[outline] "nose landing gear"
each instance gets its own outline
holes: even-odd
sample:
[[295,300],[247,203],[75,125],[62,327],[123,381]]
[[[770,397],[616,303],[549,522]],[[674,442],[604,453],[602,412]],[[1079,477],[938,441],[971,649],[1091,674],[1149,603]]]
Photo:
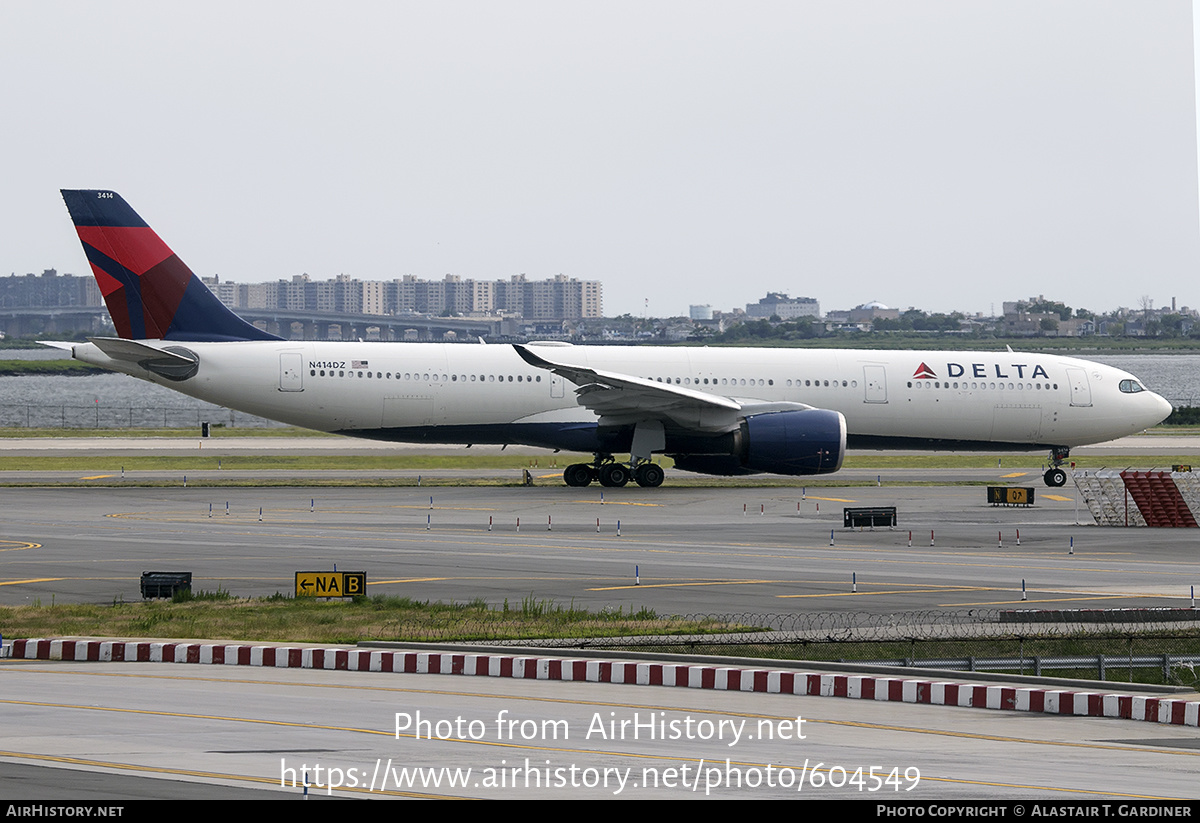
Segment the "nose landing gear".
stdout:
[[1063,447],[1053,447],[1050,454],[1052,467],[1044,473],[1043,478],[1046,485],[1050,487],[1061,487],[1065,485],[1067,478],[1066,471],[1061,468],[1062,464],[1066,462],[1069,457],[1069,448]]
[[1045,472],[1044,477],[1045,484],[1050,487],[1061,487],[1065,485],[1067,477],[1065,471],[1060,468],[1051,468]]

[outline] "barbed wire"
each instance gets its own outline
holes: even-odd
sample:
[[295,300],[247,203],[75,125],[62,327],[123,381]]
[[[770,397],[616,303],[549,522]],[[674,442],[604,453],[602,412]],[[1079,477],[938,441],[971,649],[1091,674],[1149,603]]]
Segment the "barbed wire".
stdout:
[[888,614],[861,612],[787,614],[709,613],[635,619],[612,615],[599,619],[572,621],[566,616],[557,637],[535,636],[516,628],[511,614],[478,615],[442,627],[405,622],[394,639],[463,642],[464,637],[486,645],[581,650],[632,650],[822,662],[848,662],[881,666],[993,672],[1137,682],[1199,688],[1196,666],[1200,666],[1200,612],[1187,609],[1073,610],[970,610],[951,612],[933,610]]
[[473,637],[479,641],[547,646],[571,646],[613,643],[655,646],[733,644],[899,643],[953,640],[1012,640],[1073,637],[1118,638],[1179,637],[1200,640],[1200,611],[1189,609],[1068,610],[1019,610],[975,609],[959,611],[930,610],[888,614],[865,612],[826,612],[795,614],[737,613],[696,613],[667,617],[625,618],[613,614],[596,619],[572,619],[569,612],[562,613],[562,634],[573,636],[536,637],[516,627],[512,615],[503,612],[459,618],[451,625],[406,621],[395,629],[409,640]]

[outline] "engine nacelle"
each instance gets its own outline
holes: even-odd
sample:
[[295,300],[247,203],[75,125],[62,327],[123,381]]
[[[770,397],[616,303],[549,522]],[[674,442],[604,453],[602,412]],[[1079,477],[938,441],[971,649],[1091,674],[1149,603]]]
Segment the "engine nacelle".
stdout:
[[718,438],[713,443],[721,443],[725,448],[713,453],[700,453],[699,448],[684,454],[673,454],[676,467],[688,471],[721,475],[737,475],[765,472],[788,475],[809,475],[835,472],[841,467],[846,447],[846,422],[841,412],[819,409],[760,413],[745,419],[732,439]]
[[739,457],[732,455],[672,455],[675,468],[686,471],[719,476],[732,476],[756,474],[760,471],[743,466]]

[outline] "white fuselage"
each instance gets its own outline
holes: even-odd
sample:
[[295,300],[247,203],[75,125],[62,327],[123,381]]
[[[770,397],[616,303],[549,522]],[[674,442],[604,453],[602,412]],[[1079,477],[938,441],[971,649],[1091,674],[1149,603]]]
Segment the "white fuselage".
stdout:
[[[1077,446],[1114,439],[1159,423],[1170,411],[1170,404],[1152,391],[1128,389],[1133,376],[1102,364],[1051,355],[1019,353],[876,351],[751,348],[536,346],[529,347],[555,361],[633,376],[746,402],[793,402],[843,413],[852,445],[919,445],[1003,444],[1007,447]],[[200,365],[195,375],[183,381],[167,380],[129,361],[114,360],[90,343],[73,347],[75,358],[154,382],[204,400],[298,426],[396,440],[474,443],[524,442],[570,449],[576,441],[554,439],[557,430],[597,423],[597,415],[577,403],[573,385],[545,369],[529,365],[509,345],[262,341],[215,343],[144,342],[161,350],[178,346],[196,354]]]

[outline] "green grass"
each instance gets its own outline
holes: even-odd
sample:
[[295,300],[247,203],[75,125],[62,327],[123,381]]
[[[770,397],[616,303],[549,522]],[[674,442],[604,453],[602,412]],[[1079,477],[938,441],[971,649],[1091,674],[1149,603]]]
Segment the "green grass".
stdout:
[[[0,459],[0,485],[25,486],[76,484],[80,485],[179,486],[186,475],[189,486],[238,487],[376,486],[408,486],[417,484],[416,474],[441,470],[494,472],[494,476],[467,479],[421,476],[421,485],[517,485],[523,482],[523,472],[529,469],[535,485],[561,485],[561,470],[570,463],[587,459],[581,455],[530,456],[517,453],[444,455],[389,454],[344,455],[330,454],[248,454],[216,456],[199,451],[194,455],[14,455]],[[869,453],[848,456],[843,468],[880,472],[888,485],[996,485],[995,473],[1028,472],[1029,477],[1008,479],[1017,485],[1033,482],[1044,469],[1045,458],[1038,454],[1010,454],[998,455],[938,453],[920,454]],[[717,477],[672,471],[667,485],[682,487],[781,487],[837,488],[874,485],[874,479],[852,480],[836,474],[818,477],[785,477],[769,474],[741,477]],[[1074,458],[1076,466],[1085,469],[1138,467],[1168,470],[1172,464],[1192,464],[1195,454],[1174,455],[1110,455]],[[940,469],[979,470],[988,476],[956,480],[912,479],[886,476],[891,471]],[[6,477],[9,472],[68,472],[80,475],[77,479],[61,478],[45,481]],[[138,478],[136,473],[176,474],[177,480]],[[358,476],[323,478],[313,472],[350,473]],[[230,472],[252,472],[258,476],[249,479],[221,475]],[[661,464],[670,470],[673,461],[662,459]]]
[[[0,428],[0,437],[15,438],[92,437],[154,437],[196,440],[194,455],[158,455],[150,453],[119,455],[93,453],[13,455],[0,460],[0,485],[40,485],[36,482],[5,480],[5,472],[77,472],[82,485],[114,484],[164,486],[178,485],[186,474],[190,486],[402,486],[415,484],[416,479],[396,476],[393,472],[454,471],[495,471],[497,478],[473,480],[422,478],[423,485],[509,485],[521,482],[521,472],[528,468],[537,484],[559,485],[561,470],[571,463],[590,461],[588,454],[522,454],[519,447],[500,453],[465,450],[457,454],[427,455],[386,451],[366,454],[306,453],[304,441],[307,437],[334,438],[339,437],[296,428],[250,429],[213,428],[213,437],[202,441],[195,429],[38,429]],[[923,453],[869,452],[857,451],[845,457],[843,468],[878,471],[955,469],[989,471],[989,477],[949,482],[959,485],[993,484],[990,472],[1043,472],[1047,457],[1040,452],[999,454],[936,452]],[[871,481],[849,481],[836,476],[790,478],[771,475],[723,478],[672,471],[667,481],[671,486],[846,487],[869,485]],[[1071,458],[1078,468],[1089,469],[1138,467],[1162,469],[1195,462],[1195,453],[1168,455],[1111,454]],[[270,436],[295,449],[295,454],[241,454],[216,456],[202,448],[218,446],[222,439]],[[1200,425],[1158,426],[1149,435],[1200,435]],[[119,479],[122,470],[128,473],[148,472],[178,474],[179,481]],[[323,472],[361,473],[360,478],[296,478],[295,472]],[[264,475],[251,481],[219,476],[218,471],[258,472]],[[890,485],[944,485],[947,481],[884,479]],[[657,460],[668,470],[674,466],[669,457]],[[82,476],[115,475],[83,481]],[[370,477],[371,472],[387,472],[386,477]],[[1030,482],[1028,478],[1015,478],[1014,483]]]
[[81,376],[111,373],[107,370],[70,359],[56,360],[16,360],[0,359],[0,376],[46,375],[67,376]]
[[420,602],[401,597],[379,596],[342,601],[315,600],[278,594],[267,598],[237,599],[220,590],[179,597],[177,601],[115,602],[109,605],[79,604],[68,605],[0,607],[0,622],[7,638],[78,636],[107,637],[140,637],[347,644],[368,640],[448,641],[554,638],[586,638],[753,630],[744,626],[713,620],[685,620],[661,618],[649,609],[589,611],[527,596],[519,604],[491,606],[479,599],[465,604]]
[[[755,626],[707,618],[664,617],[647,608],[587,610],[530,595],[517,602],[490,605],[481,599],[447,604],[383,595],[346,600],[312,600],[278,593],[266,598],[236,598],[224,589],[183,594],[173,601],[0,607],[0,623],[7,638],[82,637],[150,638],[350,644],[366,641],[446,642],[555,639],[589,640],[601,647],[796,661],[876,662],[952,658],[1025,658],[1024,674],[1034,674],[1034,658],[1074,656],[1200,655],[1200,630],[1183,627],[1170,633],[1154,632],[1142,635],[1096,634],[1038,637],[1036,626],[1021,627],[1029,636],[1012,635],[1018,629],[998,627],[994,638],[876,642],[713,643],[710,639],[671,644],[661,637],[734,634],[742,637],[758,630]],[[1127,669],[1110,659],[1106,673],[1108,681],[1158,683],[1200,689],[1197,673],[1185,667],[1173,667],[1164,681],[1160,667]],[[1096,668],[1053,670],[1043,667],[1042,676],[1098,679]],[[628,641],[634,637],[654,636],[649,645]]]

